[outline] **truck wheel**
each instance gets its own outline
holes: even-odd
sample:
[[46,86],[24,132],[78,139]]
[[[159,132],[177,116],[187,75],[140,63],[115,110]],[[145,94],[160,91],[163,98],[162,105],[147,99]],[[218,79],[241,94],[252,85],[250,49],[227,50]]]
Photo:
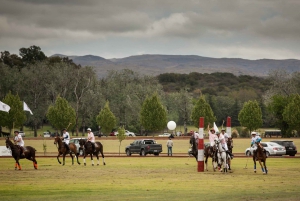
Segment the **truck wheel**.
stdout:
[[159,156],[159,153],[154,153],[155,156]]
[[126,150],[126,155],[129,156],[131,156],[131,153],[129,149]]
[[145,150],[143,148],[141,151],[141,156],[146,156]]

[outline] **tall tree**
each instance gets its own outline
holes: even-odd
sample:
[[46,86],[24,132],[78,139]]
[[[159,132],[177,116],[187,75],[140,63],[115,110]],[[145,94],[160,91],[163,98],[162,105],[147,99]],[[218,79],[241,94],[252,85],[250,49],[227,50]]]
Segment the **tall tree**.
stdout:
[[111,131],[116,125],[116,119],[114,115],[111,111],[109,106],[109,102],[107,101],[104,108],[101,110],[99,114],[96,118],[96,120],[99,126],[101,126],[101,130],[106,134],[109,134]]
[[75,124],[75,120],[76,116],[74,109],[70,106],[67,100],[59,96],[58,96],[56,100],[54,105],[50,105],[48,109],[47,116],[48,119],[54,128],[61,130],[69,126],[69,130],[73,128]]
[[10,91],[5,97],[2,102],[10,106],[10,108],[9,113],[3,112],[2,111],[1,118],[1,126],[7,126],[10,130],[10,134],[11,132],[11,130],[15,128],[19,128],[23,126],[23,125],[26,120],[26,116],[23,110],[23,104],[19,97],[19,95],[13,95]]
[[285,108],[283,112],[283,120],[287,122],[289,126],[290,129],[292,129],[296,130],[299,135],[300,131],[300,95],[298,94],[297,94],[293,96],[286,107]]
[[156,131],[161,130],[165,128],[167,124],[167,118],[166,111],[163,105],[162,105],[157,93],[154,93],[151,97],[147,98],[146,99],[143,104],[140,113],[140,120],[143,127],[147,130],[152,131]]
[[200,117],[204,117],[204,123],[205,123],[204,127],[207,127],[208,124],[216,121],[216,117],[215,117],[213,112],[210,106],[206,101],[204,96],[202,95],[201,95],[195,104],[194,108],[193,108],[191,116],[191,120],[193,121],[193,125],[197,128],[199,128],[199,119]]
[[34,45],[27,48],[20,48],[19,50],[19,54],[22,58],[22,61],[26,64],[30,63],[34,63],[38,61],[42,61],[47,59],[46,55],[43,53],[40,47]]
[[76,119],[76,136],[78,136],[79,126],[79,112],[84,100],[83,98],[91,87],[93,83],[96,79],[95,76],[95,72],[89,67],[84,67],[86,68],[81,68],[77,69],[77,76],[75,76],[74,81],[75,86],[74,87],[74,91],[76,106],[75,105]]
[[24,98],[25,102],[30,105],[31,110],[33,111],[34,115],[30,115],[26,123],[32,127],[34,131],[34,136],[37,137],[37,129],[42,125],[45,118],[46,112],[49,105],[49,98],[47,95],[47,91],[48,89],[45,84],[51,82],[51,72],[46,62],[37,62],[33,64],[29,64],[26,68],[23,68],[21,72],[22,74],[21,83],[23,84],[19,86],[20,92]]
[[253,101],[249,101],[244,103],[243,107],[238,116],[239,121],[242,126],[247,127],[250,132],[255,130],[262,126],[263,121],[262,120],[262,112],[260,107],[257,101],[255,100]]
[[281,131],[283,135],[287,135],[286,134],[289,128],[288,123],[284,120],[283,115],[284,110],[287,105],[289,101],[289,97],[288,96],[280,95],[279,94],[277,95],[272,96],[267,107],[268,111],[275,117],[275,126],[279,128],[280,128]]

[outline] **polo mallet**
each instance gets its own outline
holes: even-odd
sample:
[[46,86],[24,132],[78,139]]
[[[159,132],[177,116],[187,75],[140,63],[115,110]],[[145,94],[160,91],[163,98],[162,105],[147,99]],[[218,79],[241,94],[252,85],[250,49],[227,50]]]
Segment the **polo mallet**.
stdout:
[[[248,159],[249,161],[249,154],[247,157],[247,161],[245,166],[244,169],[247,169]],[[249,150],[250,152],[251,147],[250,145]]]
[[70,122],[66,129],[67,130],[72,123]]

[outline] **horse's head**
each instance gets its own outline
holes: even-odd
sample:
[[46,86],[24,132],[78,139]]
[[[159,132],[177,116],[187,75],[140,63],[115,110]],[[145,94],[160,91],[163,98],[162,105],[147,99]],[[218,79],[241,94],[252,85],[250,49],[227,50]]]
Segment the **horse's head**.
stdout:
[[80,148],[83,148],[84,144],[85,146],[86,140],[84,139],[79,139],[79,142]]
[[227,143],[228,149],[232,149],[233,147],[233,139],[230,137],[229,136]]
[[6,148],[10,148],[10,146],[12,143],[9,139],[9,137],[6,137]]
[[54,137],[54,144],[61,143],[62,141],[60,137],[59,136],[55,136],[57,137]]
[[219,144],[220,142],[221,141],[217,138],[214,139],[215,144]]

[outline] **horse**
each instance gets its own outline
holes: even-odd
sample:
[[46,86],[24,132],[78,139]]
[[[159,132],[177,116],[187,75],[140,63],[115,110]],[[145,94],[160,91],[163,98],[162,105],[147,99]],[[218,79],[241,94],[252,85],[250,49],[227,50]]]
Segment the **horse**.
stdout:
[[12,156],[15,160],[15,170],[22,170],[21,166],[19,162],[20,159],[24,159],[25,158],[28,160],[34,161],[33,162],[34,169],[37,169],[38,167],[37,162],[35,158],[35,155],[36,149],[30,146],[25,146],[24,149],[24,153],[25,157],[21,155],[21,149],[18,145],[14,145],[12,141],[11,141],[8,136],[6,139],[6,147],[11,150]]
[[[263,174],[267,174],[268,172],[268,170],[266,166],[266,153],[265,153],[263,148],[260,143],[255,143],[257,144],[256,155],[256,157],[254,153],[253,155],[254,169],[255,174],[256,172],[256,161],[259,161],[259,163],[261,167]],[[263,162],[263,166],[262,164]]]
[[228,155],[225,150],[222,146],[222,145],[219,139],[215,139],[215,144],[217,148],[218,162],[219,169],[220,168],[222,168],[223,165],[223,170],[221,169],[223,171],[223,173],[226,173],[228,169],[227,164]]
[[80,163],[78,159],[79,153],[77,153],[77,148],[75,144],[74,143],[70,143],[69,146],[69,150],[67,150],[67,149],[62,141],[62,139],[58,136],[57,135],[54,139],[54,144],[58,145],[58,152],[57,159],[60,165],[61,163],[58,156],[63,155],[63,165],[65,165],[65,156],[69,153],[72,159],[72,165],[74,165],[74,159],[73,154],[74,152],[76,159],[77,157],[77,162],[80,166]]
[[216,171],[217,165],[218,160],[217,151],[216,152],[217,149],[215,145],[211,148],[210,144],[209,146],[208,144],[207,147],[206,145],[204,149],[205,163],[205,170],[208,171],[207,164],[208,158],[211,157],[212,159],[212,166],[214,171]]
[[[215,171],[217,167],[217,153],[215,152],[211,153],[210,146],[205,146],[204,149],[205,163],[205,167],[206,171],[208,171],[207,166],[208,157],[212,157],[212,162],[213,170]],[[198,156],[198,150],[196,140],[193,136],[191,136],[190,141],[191,146],[192,148],[192,152],[191,152],[194,157],[195,157],[195,158],[197,162]],[[213,146],[213,150],[216,150],[215,146],[214,148]]]
[[[233,145],[233,140],[230,136],[227,141],[227,144],[228,150],[231,154],[232,153]],[[229,157],[227,158],[228,170],[231,170],[231,157]]]
[[103,151],[103,147],[102,143],[98,142],[95,142],[95,150],[96,151],[92,152],[92,146],[91,142],[86,142],[86,139],[80,139],[79,141],[80,149],[83,149],[84,151],[83,159],[84,163],[85,167],[86,166],[86,162],[85,160],[86,156],[90,154],[91,159],[92,163],[92,166],[94,166],[93,156],[94,154],[97,158],[97,164],[99,167],[99,152],[101,153],[103,161],[103,165],[106,165],[104,156]]
[[191,152],[194,157],[195,157],[195,158],[197,162],[198,156],[198,150],[196,140],[193,135],[190,137],[190,143],[192,150],[191,151],[193,152]]

